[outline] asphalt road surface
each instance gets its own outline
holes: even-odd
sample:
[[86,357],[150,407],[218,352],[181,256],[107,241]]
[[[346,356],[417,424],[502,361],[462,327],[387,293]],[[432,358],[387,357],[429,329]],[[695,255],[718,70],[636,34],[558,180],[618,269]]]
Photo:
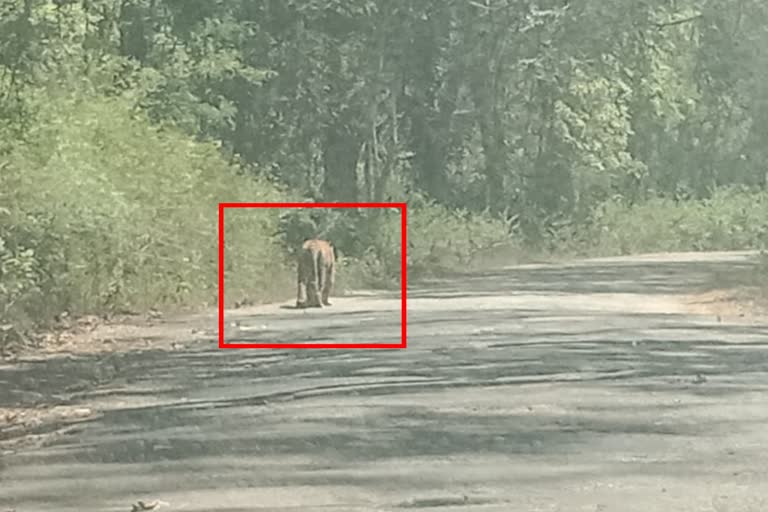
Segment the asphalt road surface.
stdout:
[[[614,511],[618,512],[681,511],[768,511],[768,327],[687,314],[678,295],[697,290],[715,272],[726,272],[750,264],[743,254],[701,254],[607,259],[568,264],[524,266],[416,285],[409,290],[407,350],[219,350],[209,339],[172,352],[148,351],[117,354],[98,360],[83,356],[24,363],[0,373],[6,387],[1,402],[32,394],[74,393],[78,404],[102,411],[99,417],[80,424],[42,447],[4,455],[0,461],[0,512],[128,511],[136,500],[162,500],[161,510],[234,512],[257,511]],[[227,341],[278,341],[397,342],[399,338],[399,297],[373,294],[337,298],[331,309],[307,312],[269,306],[228,314]],[[77,393],[70,386],[83,380],[92,383]]]

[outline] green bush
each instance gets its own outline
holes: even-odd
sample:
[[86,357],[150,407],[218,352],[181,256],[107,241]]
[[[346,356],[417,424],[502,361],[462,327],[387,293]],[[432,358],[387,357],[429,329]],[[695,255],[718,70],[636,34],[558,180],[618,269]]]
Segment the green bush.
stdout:
[[580,230],[574,235],[580,247],[593,254],[605,255],[663,251],[674,251],[741,250],[763,248],[768,242],[768,192],[751,192],[740,189],[722,189],[715,192],[710,199],[702,200],[675,201],[666,199],[656,199],[630,207],[616,201],[608,201],[594,214],[590,226]]
[[[332,241],[339,256],[338,289],[365,287],[399,288],[402,271],[402,219],[398,209],[381,210],[357,209],[319,210],[296,210],[281,215],[278,231],[279,237],[288,252],[307,237],[318,236]],[[416,196],[409,203],[407,213],[408,233],[407,259],[410,275],[416,278],[465,268],[478,252],[509,240],[508,228],[504,223],[488,215],[474,214],[464,211],[454,211]]]
[[[509,228],[506,224],[488,214],[473,213],[463,210],[453,210],[435,203],[417,200],[408,211],[408,246],[409,274],[414,278],[433,275],[466,268],[477,254],[496,245],[510,242]],[[390,220],[379,230],[375,246],[376,252],[386,262],[385,269],[395,269],[400,263],[400,227],[399,218]]]
[[[124,98],[82,94],[55,94],[42,92],[35,97],[37,116],[23,140],[17,140],[0,162],[0,266],[0,312],[6,319],[42,321],[59,311],[88,312],[142,309],[162,305],[196,305],[214,302],[217,288],[217,202],[226,201],[284,201],[284,194],[264,179],[243,176],[239,169],[223,160],[217,147],[211,143],[196,142],[172,128],[153,125]],[[262,215],[246,220],[237,217],[228,225],[227,238],[233,249],[226,254],[238,265],[243,261],[260,262],[243,270],[258,273],[259,279],[242,280],[233,287],[260,287],[275,274],[269,265],[284,258],[267,257],[280,250],[272,243],[273,223]]]
[[227,208],[225,212],[225,273],[225,305],[229,308],[242,301],[259,302],[274,299],[287,299],[295,293],[295,266],[286,249],[274,234],[278,225],[279,209]]

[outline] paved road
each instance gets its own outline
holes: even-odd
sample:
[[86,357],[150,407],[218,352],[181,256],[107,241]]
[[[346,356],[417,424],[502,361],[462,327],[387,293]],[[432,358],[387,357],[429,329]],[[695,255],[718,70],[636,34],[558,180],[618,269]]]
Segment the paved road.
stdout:
[[[409,346],[408,350],[276,351],[219,351],[209,341],[174,352],[144,352],[110,356],[97,362],[86,357],[26,364],[0,375],[8,387],[0,402],[32,394],[56,394],[85,379],[97,388],[79,393],[80,402],[105,412],[45,447],[0,458],[0,510],[69,512],[127,510],[138,499],[169,502],[165,510],[240,512],[255,510],[388,511],[418,509],[433,511],[768,511],[768,326],[727,323],[686,314],[676,294],[694,291],[713,273],[749,265],[741,253],[595,260],[576,264],[528,266],[444,280],[415,287],[409,292]],[[253,340],[284,335],[285,341],[331,339],[338,341],[395,341],[400,327],[397,297],[338,298],[332,310],[307,313],[270,306],[228,316],[230,335]]]

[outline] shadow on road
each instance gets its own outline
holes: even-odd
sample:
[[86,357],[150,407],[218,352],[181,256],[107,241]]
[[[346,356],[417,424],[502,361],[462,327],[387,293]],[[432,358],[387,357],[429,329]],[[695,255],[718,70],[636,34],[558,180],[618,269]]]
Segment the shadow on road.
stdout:
[[[392,484],[354,470],[360,462],[486,454],[493,456],[533,454],[556,457],[585,450],[604,435],[690,437],[716,428],[725,418],[702,424],[658,420],[670,412],[697,406],[696,396],[723,397],[750,389],[763,390],[768,354],[764,328],[708,323],[679,315],[624,313],[589,314],[565,308],[549,311],[532,309],[484,310],[461,308],[413,313],[408,350],[331,351],[247,350],[220,351],[210,345],[179,352],[153,351],[51,359],[0,370],[0,407],[49,403],[126,402],[54,443],[42,459],[36,454],[19,454],[12,460],[16,468],[70,464],[66,474],[44,489],[35,486],[36,470],[16,473],[16,484],[29,478],[28,490],[15,493],[15,501],[50,499],[63,504],[79,504],[76,494],[63,495],[59,490],[94,477],[131,482],[139,488],[157,486],[173,463],[173,490],[247,486],[256,481],[272,485],[347,485],[384,486]],[[437,283],[410,293],[411,299],[443,297],[447,294],[496,296],[512,293],[675,293],[705,284],[707,275],[723,266],[709,263],[648,263],[525,269],[461,277],[461,284]],[[568,410],[552,411],[525,399],[526,386],[557,384],[589,395],[610,388],[616,402],[574,401]],[[515,405],[493,412],[472,403],[495,393],[509,393],[511,385],[521,394]],[[423,475],[418,479],[403,479],[397,484],[417,490],[441,485],[437,476]],[[693,397],[689,403],[656,402],[640,403],[633,397],[651,394]],[[333,457],[333,473],[315,461]],[[118,495],[127,491],[124,485],[104,490]],[[337,328],[355,333],[355,323]],[[0,459],[0,483],[5,462]]]

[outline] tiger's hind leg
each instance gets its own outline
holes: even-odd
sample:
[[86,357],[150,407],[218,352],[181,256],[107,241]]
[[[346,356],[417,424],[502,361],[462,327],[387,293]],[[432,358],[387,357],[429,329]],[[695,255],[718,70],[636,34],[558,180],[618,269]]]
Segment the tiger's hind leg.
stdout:
[[326,306],[332,306],[329,300],[330,294],[334,285],[335,277],[335,264],[331,263],[325,272],[325,279],[324,286],[322,290],[322,303]]

